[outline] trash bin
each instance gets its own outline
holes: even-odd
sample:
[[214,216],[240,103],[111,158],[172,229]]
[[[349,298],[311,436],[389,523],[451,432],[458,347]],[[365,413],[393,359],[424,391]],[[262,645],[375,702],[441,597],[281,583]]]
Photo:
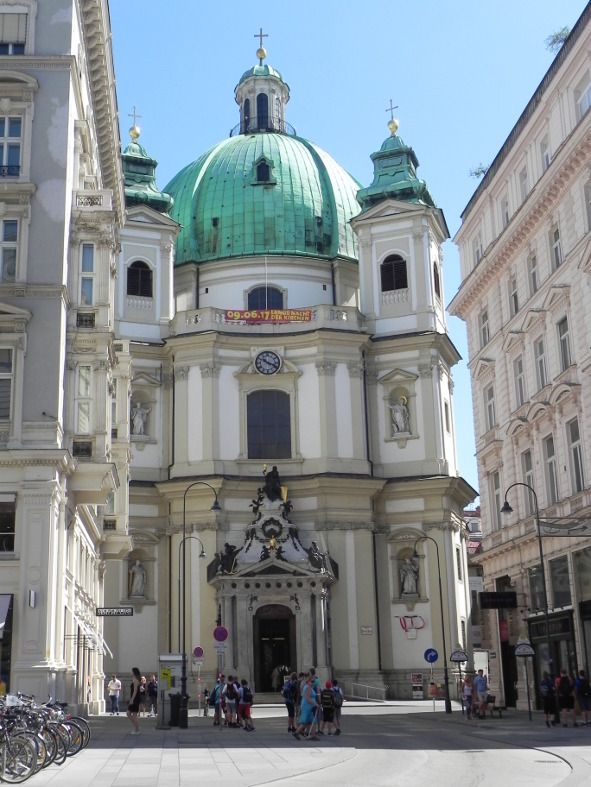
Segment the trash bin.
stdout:
[[170,694],[170,720],[169,722],[170,726],[179,726],[179,722],[181,699],[181,693]]

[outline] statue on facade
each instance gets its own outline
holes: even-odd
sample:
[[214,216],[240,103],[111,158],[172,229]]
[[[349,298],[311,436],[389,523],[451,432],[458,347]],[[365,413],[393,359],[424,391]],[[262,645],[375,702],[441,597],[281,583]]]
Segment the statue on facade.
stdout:
[[148,414],[151,412],[151,408],[145,408],[141,402],[137,402],[131,411],[131,417],[132,435],[145,435]]
[[327,571],[326,560],[326,554],[321,552],[316,541],[312,541],[311,547],[307,551],[310,564],[315,569],[322,571],[322,570]]
[[403,433],[410,433],[410,415],[408,407],[408,401],[405,396],[401,396],[397,402],[388,405],[391,415],[391,430],[392,436]]
[[242,548],[238,548],[234,545],[227,543],[224,544],[224,551],[220,553],[219,557],[220,561],[221,572],[225,574],[233,573],[235,569],[236,565],[237,554],[241,551]]
[[413,557],[411,558],[406,558],[401,562],[399,571],[400,575],[400,592],[401,596],[408,595],[418,595],[418,585],[419,571],[418,560]]
[[272,470],[265,473],[264,492],[269,501],[273,502],[282,499],[281,490],[281,483],[278,471],[276,466],[273,466]]
[[143,564],[137,558],[129,569],[129,597],[144,597],[145,595],[147,578],[147,573]]

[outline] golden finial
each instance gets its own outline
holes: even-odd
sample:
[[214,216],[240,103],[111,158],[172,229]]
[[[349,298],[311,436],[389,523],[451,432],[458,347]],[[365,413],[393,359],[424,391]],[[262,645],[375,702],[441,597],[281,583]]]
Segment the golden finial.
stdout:
[[386,108],[385,112],[390,112],[391,118],[388,123],[388,127],[392,136],[394,136],[399,127],[399,121],[395,118],[393,113],[394,109],[398,108],[398,105],[394,106],[391,98],[390,100],[390,104],[388,108]]
[[127,115],[133,119],[133,124],[131,128],[130,126],[129,133],[130,137],[133,142],[136,142],[139,137],[141,133],[141,129],[137,123],[137,119],[141,117],[137,112],[135,105],[134,105],[131,113]]
[[259,39],[259,47],[256,52],[256,55],[259,60],[259,65],[263,65],[263,61],[267,56],[267,52],[263,45],[263,38],[268,37],[268,34],[263,33],[262,27],[260,27],[259,32],[253,36]]

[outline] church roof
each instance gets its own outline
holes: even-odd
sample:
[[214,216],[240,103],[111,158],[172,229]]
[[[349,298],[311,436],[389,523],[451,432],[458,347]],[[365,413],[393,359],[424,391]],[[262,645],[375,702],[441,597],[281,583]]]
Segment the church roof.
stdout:
[[138,141],[140,134],[139,128],[134,125],[130,130],[131,140],[122,154],[122,164],[125,188],[125,202],[127,207],[138,205],[146,205],[161,213],[167,213],[170,209],[173,200],[169,194],[158,189],[155,178],[155,173],[158,162],[149,156],[145,149]]

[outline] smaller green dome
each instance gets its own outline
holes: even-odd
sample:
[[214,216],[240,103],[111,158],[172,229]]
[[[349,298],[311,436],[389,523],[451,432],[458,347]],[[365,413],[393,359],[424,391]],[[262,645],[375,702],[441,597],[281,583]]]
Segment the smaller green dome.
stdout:
[[244,72],[238,83],[237,87],[251,77],[273,77],[284,83],[282,76],[278,70],[271,66],[266,64],[262,64],[260,65],[256,65]]
[[145,148],[137,141],[140,133],[139,128],[134,126],[130,131],[131,140],[121,155],[124,179],[125,197],[125,202],[128,207],[136,205],[146,205],[161,213],[168,213],[173,203],[172,197],[167,193],[159,190],[156,183],[155,174],[158,162],[149,156]]

